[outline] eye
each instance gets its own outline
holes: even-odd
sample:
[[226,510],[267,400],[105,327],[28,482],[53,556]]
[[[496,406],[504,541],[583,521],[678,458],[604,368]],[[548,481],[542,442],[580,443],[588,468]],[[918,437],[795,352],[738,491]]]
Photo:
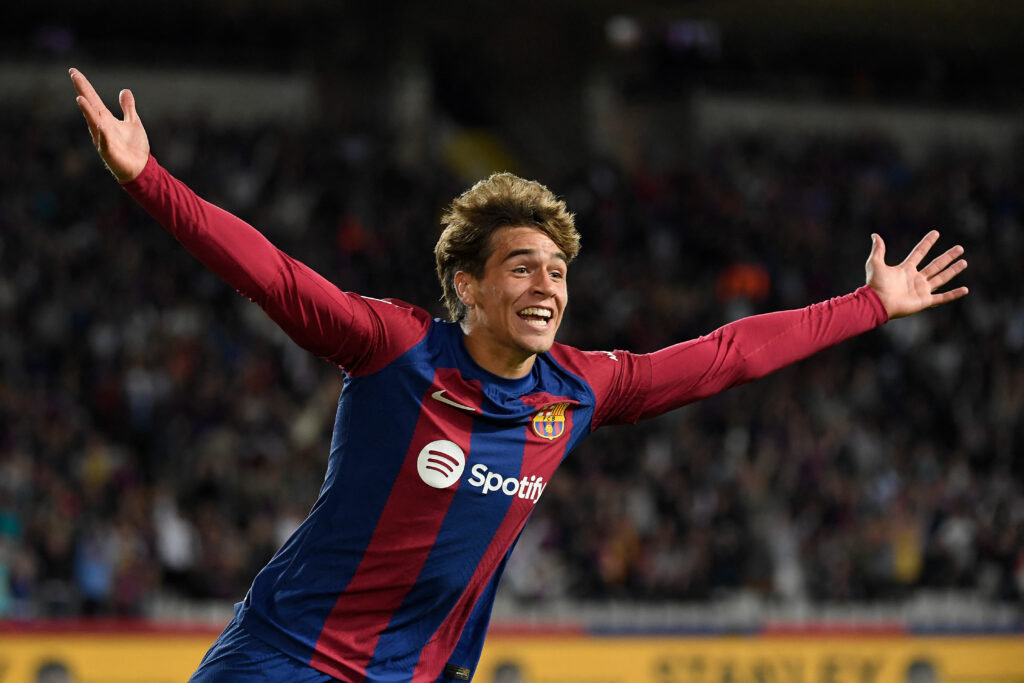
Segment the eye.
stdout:
[[559,280],[564,279],[565,275],[562,271],[556,270],[550,272],[550,274],[552,278],[557,279]]
[[517,266],[513,268],[513,272],[517,274],[526,274],[528,271],[527,267],[520,265],[522,266]]

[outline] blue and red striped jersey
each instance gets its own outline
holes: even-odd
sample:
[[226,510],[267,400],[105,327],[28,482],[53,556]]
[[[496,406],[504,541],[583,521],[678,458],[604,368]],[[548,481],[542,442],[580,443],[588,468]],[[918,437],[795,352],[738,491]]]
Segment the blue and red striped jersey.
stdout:
[[[378,346],[368,371],[348,371],[338,408],[327,475],[317,503],[303,525],[257,577],[242,609],[241,624],[258,636],[342,680],[436,680],[448,664],[472,671],[480,654],[495,588],[512,547],[562,458],[591,431],[598,395],[593,386],[557,359],[571,358],[576,368],[597,364],[636,367],[563,347],[539,357],[528,377],[507,380],[480,368],[466,352],[459,325],[430,319],[422,310],[398,303],[364,300],[383,328],[401,327],[416,330],[420,338],[407,349]],[[631,391],[643,386],[643,381],[627,381]]]
[[747,318],[700,337],[651,353],[584,351],[558,344],[538,356],[529,375],[514,380],[488,373],[468,355],[459,324],[432,319],[425,310],[400,301],[373,299],[342,291],[272,245],[250,225],[198,197],[151,159],[141,176],[124,187],[205,265],[259,304],[298,344],[342,368],[345,374],[324,484],[309,516],[257,576],[238,611],[241,627],[277,648],[342,681],[466,681],[479,659],[497,586],[512,548],[560,463],[579,442],[602,424],[635,422],[758,377],[886,321],[884,308],[870,287],[805,308]]

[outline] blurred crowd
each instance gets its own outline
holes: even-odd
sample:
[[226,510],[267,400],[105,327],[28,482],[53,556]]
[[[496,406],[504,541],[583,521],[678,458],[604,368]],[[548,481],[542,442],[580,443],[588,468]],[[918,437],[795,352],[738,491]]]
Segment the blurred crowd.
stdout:
[[[583,235],[583,253],[570,272],[570,304],[560,340],[585,348],[649,351],[699,335],[745,314],[805,306],[860,286],[871,232],[883,234],[893,263],[933,226],[943,230],[940,248],[964,243],[971,266],[960,279],[973,290],[966,300],[882,327],[774,375],[640,425],[603,429],[568,458],[540,501],[506,573],[503,591],[516,600],[576,599],[701,600],[747,590],[769,599],[823,602],[897,599],[928,587],[966,590],[994,601],[1020,601],[1024,593],[1024,302],[1019,274],[1024,257],[1024,154],[997,163],[983,154],[936,148],[926,164],[910,165],[885,138],[780,140],[754,135],[705,142],[684,156],[653,155],[629,168],[603,159],[582,159],[576,171],[555,178],[531,172],[567,200]],[[295,347],[254,305],[211,275],[132,202],[103,168],[77,115],[56,119],[16,108],[0,115],[0,431],[0,618],[146,614],[155,597],[235,600],[312,505],[323,478],[341,372]],[[408,300],[441,314],[432,256],[441,208],[467,186],[441,164],[403,167],[385,137],[273,126],[224,131],[200,121],[147,121],[154,153],[166,167],[206,198],[248,219],[282,248],[349,291]]]

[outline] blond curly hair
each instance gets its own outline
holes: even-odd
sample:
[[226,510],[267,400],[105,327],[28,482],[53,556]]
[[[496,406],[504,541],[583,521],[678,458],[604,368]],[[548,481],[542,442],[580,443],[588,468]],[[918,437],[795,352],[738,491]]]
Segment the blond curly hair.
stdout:
[[460,321],[466,317],[467,308],[457,296],[454,281],[456,272],[464,271],[478,278],[483,277],[485,264],[493,251],[491,236],[496,230],[505,227],[534,227],[546,234],[565,255],[570,263],[580,251],[580,236],[575,227],[574,216],[568,211],[564,201],[559,199],[545,186],[538,182],[527,180],[503,171],[478,182],[452,202],[442,217],[443,230],[435,246],[436,269],[443,291],[442,299],[452,321]]

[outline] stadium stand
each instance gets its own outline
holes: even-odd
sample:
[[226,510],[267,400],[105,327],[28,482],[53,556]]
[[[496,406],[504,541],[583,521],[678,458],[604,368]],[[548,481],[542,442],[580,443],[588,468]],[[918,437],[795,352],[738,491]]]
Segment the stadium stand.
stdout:
[[[630,167],[594,158],[563,175],[536,174],[566,197],[584,233],[584,255],[572,272],[572,302],[563,340],[596,348],[648,350],[700,334],[742,314],[806,304],[857,287],[870,231],[884,233],[894,254],[931,226],[968,247],[971,300],[889,325],[778,374],[642,426],[599,433],[567,461],[541,501],[505,577],[506,604],[529,607],[557,601],[697,602],[751,595],[767,604],[867,604],[951,592],[978,602],[1019,606],[1024,590],[1024,499],[1021,488],[1024,314],[1016,273],[1022,258],[1020,149],[997,165],[982,152],[934,148],[924,164],[911,165],[891,140],[869,136],[778,142],[766,134],[723,137],[670,166],[650,159]],[[169,599],[233,601],[311,504],[322,476],[340,373],[296,349],[249,303],[207,274],[98,170],[77,118],[42,118],[30,109],[6,109],[0,135],[7,154],[0,168],[0,352],[3,374],[0,396],[0,615],[14,618],[86,615],[146,615]],[[164,163],[206,197],[249,219],[284,248],[347,289],[437,306],[430,257],[438,210],[462,185],[439,161],[428,169],[400,167],[385,138],[370,131],[321,143],[324,131],[267,124],[250,130],[215,127],[193,119],[153,120],[154,149]]]

